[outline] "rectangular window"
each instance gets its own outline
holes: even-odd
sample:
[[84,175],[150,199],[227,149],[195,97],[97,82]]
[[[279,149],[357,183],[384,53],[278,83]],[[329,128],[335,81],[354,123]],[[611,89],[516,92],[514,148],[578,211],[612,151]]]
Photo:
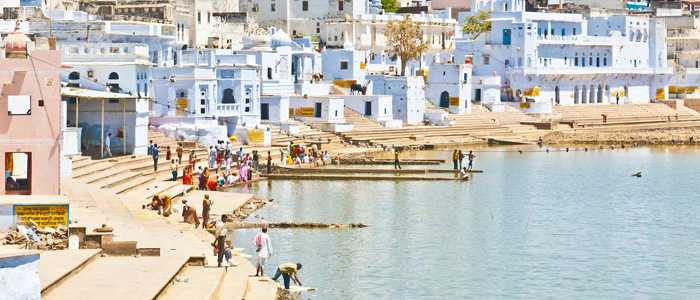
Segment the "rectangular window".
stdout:
[[31,115],[31,96],[27,95],[7,95],[8,101],[8,115]]
[[274,11],[272,12],[276,11],[275,3],[271,3],[271,11]]
[[198,23],[202,24],[201,23],[201,11],[198,11],[197,16]]
[[573,35],[576,35],[576,28],[573,28]]
[[339,0],[338,3],[338,7],[339,11],[343,11],[344,9],[344,2],[343,0]]
[[551,35],[554,36],[555,34],[553,27],[551,30]]
[[316,28],[316,33],[319,34],[320,34],[320,28]]
[[589,57],[589,65],[593,65],[593,58],[591,57]]
[[579,61],[578,57],[575,57],[574,65],[577,66],[579,66]]
[[561,33],[562,36],[565,36],[566,34],[566,29],[564,28],[562,28]]
[[485,65],[489,65],[490,63],[490,56],[485,56],[487,55],[483,56],[483,64]]
[[603,65],[606,66],[607,66],[607,57],[604,57],[603,60]]
[[346,61],[341,61],[340,64],[340,69],[343,70],[347,70],[348,68],[348,62]]
[[303,1],[302,4],[302,10],[304,11],[308,11],[308,1]]
[[211,13],[208,13],[207,16],[207,23],[210,24],[211,24]]
[[259,10],[259,5],[257,4],[253,4],[253,6],[252,11],[254,12],[258,12]]

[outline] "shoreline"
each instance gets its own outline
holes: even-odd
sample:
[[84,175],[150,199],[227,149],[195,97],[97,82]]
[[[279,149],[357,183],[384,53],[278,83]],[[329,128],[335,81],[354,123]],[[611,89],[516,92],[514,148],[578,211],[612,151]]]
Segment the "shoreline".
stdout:
[[577,130],[575,131],[555,131],[547,134],[542,137],[546,144],[589,144],[610,143],[621,144],[623,143],[631,145],[636,142],[641,145],[696,145],[700,144],[700,126],[692,126],[688,127],[656,128],[642,129],[636,128],[611,130],[602,128]]

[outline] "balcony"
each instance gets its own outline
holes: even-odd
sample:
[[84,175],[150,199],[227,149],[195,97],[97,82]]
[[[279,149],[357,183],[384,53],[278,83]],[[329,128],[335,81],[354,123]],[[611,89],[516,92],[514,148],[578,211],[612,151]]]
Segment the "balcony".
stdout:
[[217,104],[216,107],[217,111],[217,115],[221,117],[226,117],[237,116],[241,115],[241,104]]

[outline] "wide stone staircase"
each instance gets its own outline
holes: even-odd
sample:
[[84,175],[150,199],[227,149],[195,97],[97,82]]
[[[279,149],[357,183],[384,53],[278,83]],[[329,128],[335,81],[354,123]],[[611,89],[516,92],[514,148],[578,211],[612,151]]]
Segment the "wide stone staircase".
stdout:
[[359,130],[343,133],[342,137],[347,140],[363,143],[377,144],[389,146],[419,146],[430,145],[435,146],[466,143],[481,141],[489,139],[499,142],[514,143],[521,143],[531,141],[534,137],[543,133],[530,125],[521,125],[519,120],[533,120],[520,111],[507,110],[503,113],[493,113],[478,104],[473,106],[471,114],[458,115],[454,114],[448,114],[447,118],[455,122],[450,126],[408,126],[398,129],[383,128],[379,129]]
[[355,111],[345,106],[344,115],[347,123],[354,123],[354,131],[361,131],[382,130],[386,128],[379,123],[375,122]]
[[[660,103],[650,103],[648,104],[632,104],[610,105],[581,105],[557,106],[553,109],[554,113],[558,113],[562,115],[561,122],[565,123],[577,128],[582,127],[609,127],[639,125],[648,125],[668,123],[681,123],[696,122],[700,121],[700,116],[686,110],[677,110],[667,105]],[[602,114],[607,114],[607,122],[603,123]],[[677,114],[678,120],[675,119]]]
[[[63,185],[64,192],[71,198],[71,218],[79,217],[78,226],[98,227],[102,222],[114,228],[114,234],[101,240],[103,257],[89,253],[89,258],[78,260],[69,267],[70,271],[42,289],[42,299],[150,299],[274,299],[277,290],[276,284],[249,277],[255,270],[251,263],[243,263],[233,270],[213,267],[211,257],[205,265],[204,258],[211,255],[212,235],[201,229],[192,229],[190,225],[180,222],[183,218],[176,212],[168,218],[157,216],[155,212],[140,209],[152,196],[165,193],[173,197],[173,207],[180,209],[179,197],[194,186],[183,186],[181,180],[173,181],[165,153],[161,152],[157,171],[153,171],[153,159],[148,156],[129,156],[101,159],[93,159],[86,156],[73,158],[73,178]],[[161,147],[170,146],[174,158],[177,142],[156,131],[149,131],[148,138]],[[195,146],[186,149],[183,160],[187,160],[190,151],[195,151],[198,165],[208,165],[206,148]],[[267,151],[273,148],[246,146],[236,144],[235,148],[242,147],[247,154],[252,150]],[[175,277],[188,278],[188,283],[175,283]],[[138,251],[143,256],[132,257]],[[278,151],[271,151],[278,157]]]
[[340,144],[340,138],[336,134],[319,130],[297,120],[290,119],[284,124],[295,124],[299,126],[299,134],[288,134],[286,130],[281,129],[280,124],[264,124],[271,127],[272,146],[278,148],[282,146],[287,146],[289,142],[293,142],[296,144],[302,144],[305,142],[314,141],[318,141],[320,137],[322,142],[328,143],[329,138],[331,144]]

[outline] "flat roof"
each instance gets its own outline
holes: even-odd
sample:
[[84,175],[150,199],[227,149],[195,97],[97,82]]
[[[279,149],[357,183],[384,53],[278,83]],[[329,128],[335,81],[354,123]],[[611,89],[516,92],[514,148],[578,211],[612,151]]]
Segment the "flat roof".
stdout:
[[[102,91],[91,90],[79,88],[69,87],[62,87],[61,92],[62,96],[75,97],[82,99],[93,99],[97,100],[106,99],[133,99],[140,98],[136,95],[132,95]],[[142,98],[148,98],[146,97],[139,97]]]

